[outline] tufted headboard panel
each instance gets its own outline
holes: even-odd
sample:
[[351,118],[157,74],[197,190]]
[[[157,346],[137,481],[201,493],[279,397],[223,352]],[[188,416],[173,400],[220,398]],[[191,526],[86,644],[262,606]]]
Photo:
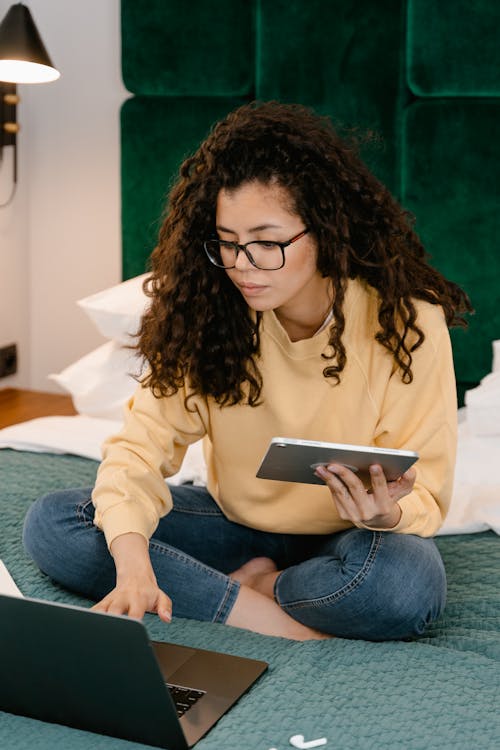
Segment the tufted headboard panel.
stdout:
[[122,156],[123,278],[143,273],[155,242],[166,195],[182,159],[192,151],[217,119],[244,102],[257,98],[304,103],[331,117],[338,126],[374,132],[380,137],[364,149],[363,156],[375,173],[416,217],[416,227],[435,266],[467,290],[476,309],[468,331],[452,331],[459,397],[491,370],[491,341],[500,337],[500,139],[494,137],[500,120],[500,5],[489,0],[461,0],[438,4],[429,0],[251,0],[122,0],[122,66],[124,83],[132,95],[121,112]]

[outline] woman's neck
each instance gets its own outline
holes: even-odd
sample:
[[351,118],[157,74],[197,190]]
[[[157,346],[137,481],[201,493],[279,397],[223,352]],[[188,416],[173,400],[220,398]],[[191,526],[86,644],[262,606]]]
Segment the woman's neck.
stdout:
[[321,330],[332,309],[333,304],[334,294],[331,283],[329,279],[325,279],[325,286],[322,294],[319,294],[314,301],[314,304],[310,304],[302,309],[288,310],[285,306],[274,311],[278,320],[287,333],[292,342],[306,339],[312,337]]

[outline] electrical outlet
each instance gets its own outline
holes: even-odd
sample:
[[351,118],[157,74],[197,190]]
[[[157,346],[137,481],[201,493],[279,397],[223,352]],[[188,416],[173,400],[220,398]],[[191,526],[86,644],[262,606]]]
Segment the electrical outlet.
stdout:
[[0,378],[6,377],[15,374],[17,371],[17,344],[12,344],[7,346],[0,348]]

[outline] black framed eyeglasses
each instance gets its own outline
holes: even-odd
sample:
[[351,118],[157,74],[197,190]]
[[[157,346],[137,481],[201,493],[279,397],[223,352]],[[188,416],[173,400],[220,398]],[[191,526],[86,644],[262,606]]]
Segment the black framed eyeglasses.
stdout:
[[256,268],[263,270],[278,270],[285,265],[284,249],[301,238],[310,231],[306,228],[286,242],[256,240],[243,244],[215,239],[204,240],[204,248],[209,259],[215,266],[225,269],[231,269],[235,267],[239,251],[243,251],[251,264]]

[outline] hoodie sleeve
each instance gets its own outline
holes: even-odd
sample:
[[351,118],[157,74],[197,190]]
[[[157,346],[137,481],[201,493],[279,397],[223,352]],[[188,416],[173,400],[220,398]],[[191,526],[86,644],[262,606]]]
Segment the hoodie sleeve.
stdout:
[[125,423],[120,432],[106,440],[103,446],[103,460],[99,468],[92,498],[96,511],[94,524],[104,531],[108,546],[120,535],[131,532],[141,533],[148,541],[157,526],[159,519],[170,511],[172,506],[171,494],[165,479],[179,470],[188,446],[206,434],[206,422],[208,414],[205,402],[199,397],[190,397],[188,410],[185,405],[186,387],[169,397],[156,398],[150,389],[140,385],[125,408]]
[[400,523],[390,531],[419,535],[424,537],[433,536],[444,521],[451,500],[456,452],[457,430],[457,414],[456,387],[450,338],[441,307],[420,302],[418,323],[425,334],[425,342],[412,353],[413,382],[409,384],[402,383],[400,371],[393,372],[386,391],[375,439],[376,446],[413,450],[419,453],[419,459],[415,465],[417,475],[413,491],[399,501],[402,512]]

